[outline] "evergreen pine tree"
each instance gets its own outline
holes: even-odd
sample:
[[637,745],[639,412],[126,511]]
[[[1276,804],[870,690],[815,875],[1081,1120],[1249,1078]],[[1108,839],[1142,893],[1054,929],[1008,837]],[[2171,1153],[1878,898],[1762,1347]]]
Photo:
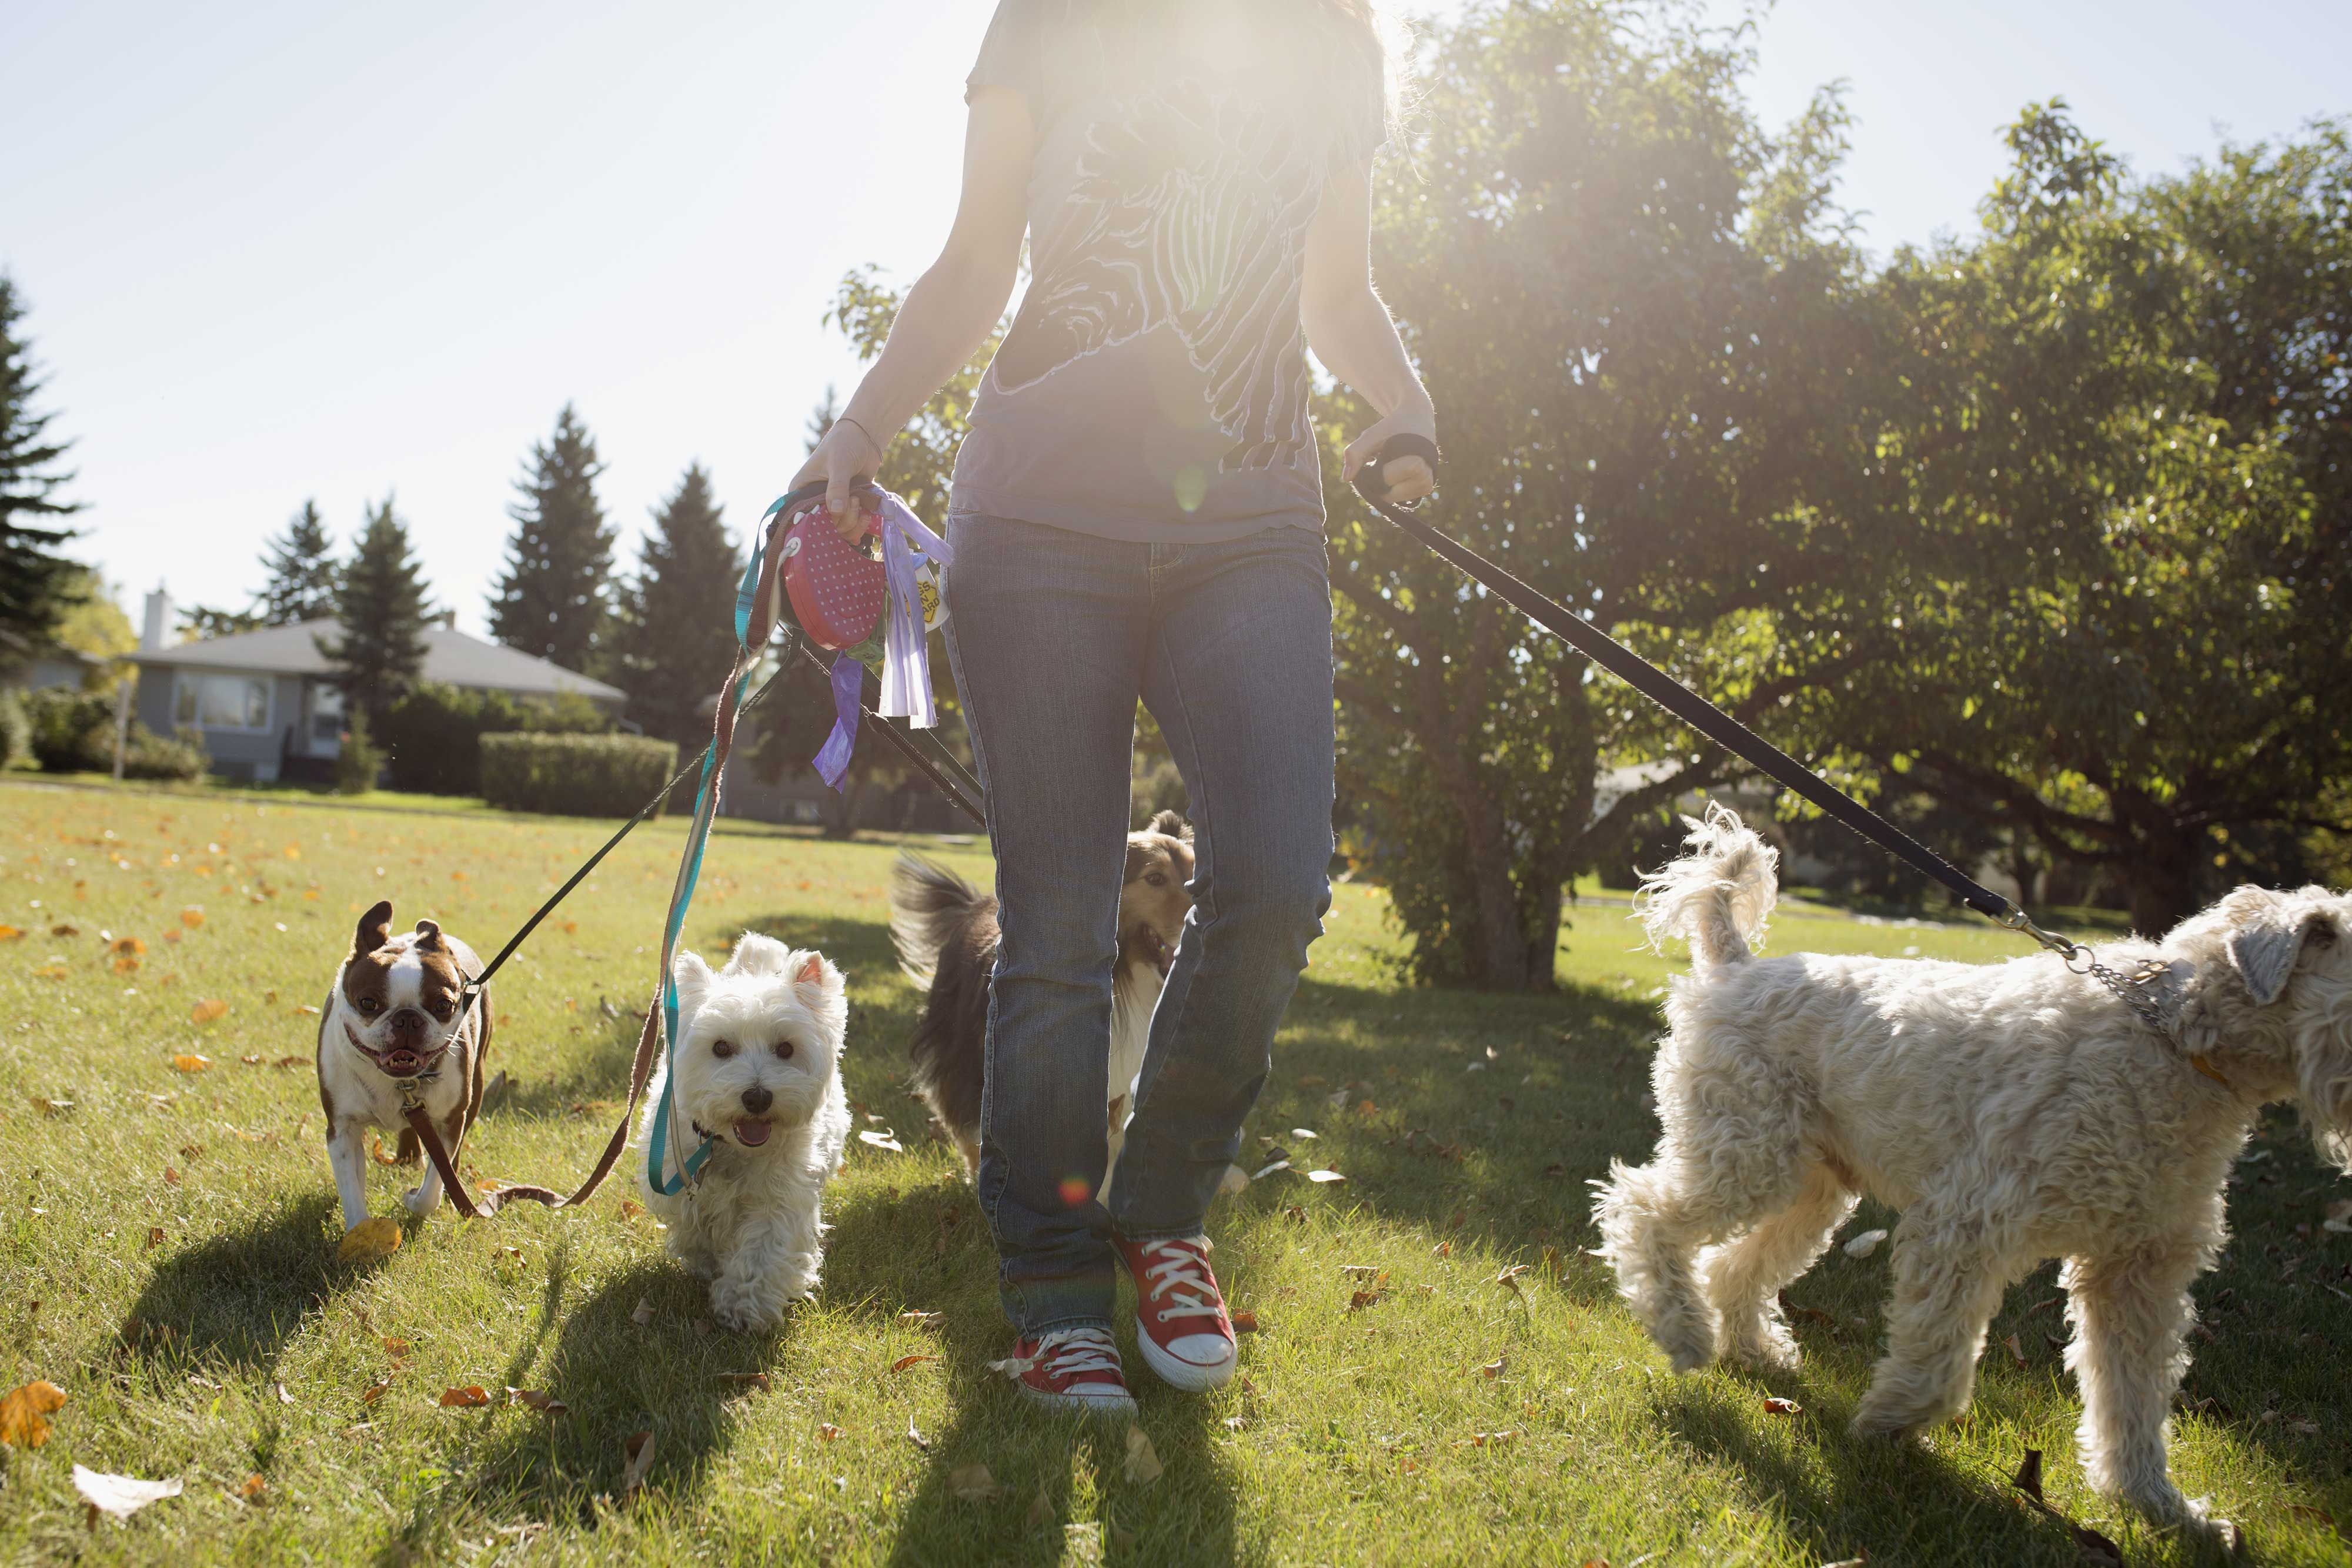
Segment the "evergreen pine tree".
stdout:
[[31,402],[40,388],[30,360],[29,344],[16,329],[23,314],[10,277],[0,273],[0,664],[22,657],[50,639],[64,613],[83,597],[83,569],[55,550],[74,535],[70,529],[36,526],[38,519],[61,517],[79,510],[81,504],[58,500],[55,493],[73,476],[55,467],[70,444],[45,434],[52,415],[32,412]]
[[592,666],[603,664],[612,608],[610,581],[615,533],[606,527],[593,483],[603,468],[590,434],[568,402],[560,414],[551,440],[534,444],[527,475],[515,485],[523,498],[508,508],[516,524],[503,576],[495,586],[489,607],[490,630],[499,641],[574,671],[594,673]]
[[336,603],[336,572],[332,544],[314,500],[306,500],[281,535],[265,543],[263,560],[270,576],[257,602],[262,624],[272,626],[295,623],[333,615]]
[[651,735],[677,741],[688,749],[708,737],[709,722],[698,707],[719,688],[734,655],[733,606],[741,563],[711,494],[709,476],[698,462],[685,471],[674,493],[654,512],[654,528],[641,538],[638,572],[621,596],[614,675],[631,697],[631,716]]
[[335,668],[335,678],[352,707],[380,720],[389,705],[416,683],[425,654],[425,628],[434,617],[419,562],[413,554],[406,527],[394,513],[391,496],[371,511],[339,583],[334,605],[341,632],[339,639],[315,638],[319,650]]

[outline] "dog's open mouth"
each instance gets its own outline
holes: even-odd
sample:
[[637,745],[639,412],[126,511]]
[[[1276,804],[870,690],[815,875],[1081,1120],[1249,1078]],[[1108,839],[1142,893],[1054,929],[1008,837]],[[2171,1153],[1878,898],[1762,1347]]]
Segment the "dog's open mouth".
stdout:
[[425,1071],[433,1058],[440,1055],[440,1047],[428,1053],[408,1044],[396,1044],[381,1051],[370,1048],[346,1022],[346,1034],[352,1044],[364,1055],[382,1071],[394,1078],[414,1077]]
[[1173,952],[1170,946],[1149,923],[1139,924],[1130,939],[1131,945],[1136,951],[1152,964],[1164,979],[1172,965]]
[[736,1140],[744,1146],[756,1147],[764,1145],[770,1137],[772,1130],[771,1124],[765,1121],[747,1118],[735,1124],[733,1130]]

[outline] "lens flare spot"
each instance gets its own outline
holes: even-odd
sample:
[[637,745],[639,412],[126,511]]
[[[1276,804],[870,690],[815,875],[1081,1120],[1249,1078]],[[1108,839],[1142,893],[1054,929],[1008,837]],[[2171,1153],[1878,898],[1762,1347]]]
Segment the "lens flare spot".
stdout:
[[1208,476],[1205,468],[1199,465],[1187,465],[1175,474],[1173,483],[1174,498],[1181,508],[1187,514],[1196,511],[1205,498],[1208,486]]
[[1091,1186],[1081,1176],[1072,1176],[1063,1179],[1059,1185],[1060,1196],[1066,1206],[1074,1207],[1085,1204],[1092,1195]]

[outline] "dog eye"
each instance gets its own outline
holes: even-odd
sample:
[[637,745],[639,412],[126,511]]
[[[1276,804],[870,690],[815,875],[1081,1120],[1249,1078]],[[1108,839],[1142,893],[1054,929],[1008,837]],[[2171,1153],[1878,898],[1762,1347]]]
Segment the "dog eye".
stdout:
[[1154,887],[1165,887],[1167,881],[1165,875],[1158,872],[1147,873],[1146,879],[1147,883]]
[[357,1003],[359,1009],[365,1013],[372,1014],[379,1009],[381,1004],[373,997],[362,997]]
[[731,1058],[736,1052],[737,1047],[730,1040],[722,1039],[712,1041],[711,1048],[712,1056],[721,1059]]
[[795,1048],[793,1041],[788,1039],[778,1041],[773,1048],[775,1055],[781,1060],[792,1060]]

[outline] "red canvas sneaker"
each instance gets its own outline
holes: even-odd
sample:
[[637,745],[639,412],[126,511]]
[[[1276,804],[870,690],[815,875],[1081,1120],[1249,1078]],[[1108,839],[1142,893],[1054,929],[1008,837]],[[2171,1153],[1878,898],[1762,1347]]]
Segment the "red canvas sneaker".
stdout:
[[1207,1257],[1210,1246],[1204,1236],[1148,1242],[1117,1241],[1118,1251],[1138,1291],[1139,1347],[1148,1366],[1164,1381],[1183,1391],[1202,1392],[1220,1386],[1232,1376],[1238,1360],[1233,1328]]
[[1116,1343],[1107,1327],[1079,1326],[1018,1340],[1012,1358],[989,1364],[991,1368],[1013,1379],[1029,1400],[1053,1408],[1128,1416],[1136,1415],[1136,1405],[1125,1383]]

